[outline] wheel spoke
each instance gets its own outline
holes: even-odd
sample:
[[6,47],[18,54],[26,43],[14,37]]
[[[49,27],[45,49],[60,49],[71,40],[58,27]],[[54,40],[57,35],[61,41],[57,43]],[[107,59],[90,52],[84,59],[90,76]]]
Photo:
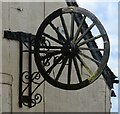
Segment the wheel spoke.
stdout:
[[93,37],[84,41],[79,43],[78,46],[80,46],[88,43],[89,42],[93,41],[102,37],[106,35],[107,34],[102,34],[104,35],[99,35],[95,37]]
[[73,40],[75,41],[78,37],[79,35],[84,22],[85,22],[86,16],[84,15],[78,28],[75,34],[75,36]]
[[94,23],[90,25],[84,32],[76,41],[78,44],[86,34],[94,27],[95,23]]
[[79,82],[82,82],[82,80],[79,68],[77,61],[77,60],[74,56],[73,60],[76,71]]
[[61,37],[64,42],[65,40],[64,36],[60,33],[54,25],[54,23],[53,25],[51,21],[50,25],[57,34],[61,36],[59,37]]
[[92,58],[85,54],[81,52],[79,52],[80,55],[96,63],[96,64],[100,64],[101,63],[97,60]]
[[68,69],[68,78],[67,83],[70,84],[71,78],[71,74],[72,62],[72,58],[69,58]]
[[48,72],[50,75],[50,73],[57,64],[63,59],[63,55],[62,55],[52,64],[54,65],[50,65],[52,66],[47,70],[47,74]]
[[62,15],[60,15],[61,22],[64,29],[64,30],[67,40],[69,40],[69,36],[68,31],[66,26],[65,21]]
[[104,51],[104,49],[94,48],[89,48],[79,47],[80,50],[91,50],[100,51]]
[[85,68],[89,73],[91,75],[93,75],[92,71],[90,69],[83,60],[78,54],[77,57],[79,61],[80,61]]
[[71,17],[71,26],[70,35],[70,39],[73,39],[74,35],[74,14],[72,12]]
[[62,45],[63,45],[63,42],[62,42],[58,40],[46,33],[43,33],[44,36]]
[[55,80],[58,81],[63,70],[66,64],[67,60],[67,58],[65,57],[62,62],[62,64],[60,68],[56,77]]

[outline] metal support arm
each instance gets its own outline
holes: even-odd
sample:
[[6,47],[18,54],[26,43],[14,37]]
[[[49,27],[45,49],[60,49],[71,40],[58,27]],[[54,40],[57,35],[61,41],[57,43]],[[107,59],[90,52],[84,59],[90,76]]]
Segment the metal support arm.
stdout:
[[[34,45],[34,43],[35,35],[33,35],[29,33],[18,32],[4,31],[4,38],[8,38],[7,39],[19,41],[19,50],[20,54],[19,59],[19,107],[22,107],[24,104],[24,106],[28,106],[30,108],[35,106],[41,102],[42,100],[42,95],[40,93],[36,93],[36,91],[41,85],[45,80],[43,79],[42,78],[39,72],[40,71],[33,71],[33,63],[32,65],[33,57],[33,53],[34,55],[32,48]],[[26,69],[25,67],[25,62],[23,61],[28,60],[26,61],[28,64]],[[28,59],[27,60],[24,56],[27,54],[28,55]]]

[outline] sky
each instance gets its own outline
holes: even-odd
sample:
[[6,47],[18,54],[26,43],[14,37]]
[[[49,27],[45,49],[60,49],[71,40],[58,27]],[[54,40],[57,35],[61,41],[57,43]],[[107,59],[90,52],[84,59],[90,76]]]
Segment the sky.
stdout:
[[[100,20],[104,27],[107,32],[110,42],[110,55],[108,63],[108,65],[117,77],[118,75],[118,0],[114,0],[114,3],[113,0],[100,0],[102,1],[98,0],[84,0],[84,3],[83,0],[76,0],[79,5],[79,7],[81,7],[85,8],[90,11],[97,16],[99,20]],[[112,103],[112,107],[111,112],[118,112],[118,86],[117,84],[114,84],[114,89],[117,96],[117,97],[115,97],[111,99]]]

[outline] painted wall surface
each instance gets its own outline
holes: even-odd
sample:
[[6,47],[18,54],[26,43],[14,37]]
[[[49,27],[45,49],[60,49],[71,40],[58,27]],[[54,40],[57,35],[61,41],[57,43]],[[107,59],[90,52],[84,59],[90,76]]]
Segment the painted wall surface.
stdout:
[[[34,107],[29,109],[29,108],[24,106],[20,109],[18,104],[19,86],[19,43],[18,41],[8,40],[4,38],[2,40],[2,73],[11,74],[9,75],[13,78],[12,83],[13,84],[8,87],[3,85],[3,90],[2,97],[3,101],[2,106],[3,106],[2,111],[6,111],[4,110],[5,104],[7,107],[7,105],[11,106],[11,111],[16,112],[109,112],[110,110],[110,91],[104,80],[102,76],[96,81],[92,84],[87,87],[80,90],[74,91],[68,91],[56,88],[52,86],[46,82],[42,84],[40,88],[36,92],[40,92],[43,98],[42,102]],[[66,3],[60,2],[53,3],[43,2],[39,2],[35,3],[27,2],[26,3],[22,2],[3,2],[2,5],[2,31],[7,30],[16,31],[21,31],[29,33],[36,34],[38,28],[45,17],[55,10],[61,7],[67,6]],[[28,56],[26,53],[24,62],[25,70],[28,66],[27,62]],[[33,70],[35,71],[37,69],[35,63],[33,66]],[[5,101],[8,99],[11,99],[11,103]],[[90,64],[90,65],[94,70],[95,66],[94,65]],[[4,97],[3,98],[4,94],[9,94],[9,96]],[[17,8],[21,8],[23,10],[17,10]],[[0,83],[0,87],[1,85],[3,83]]]

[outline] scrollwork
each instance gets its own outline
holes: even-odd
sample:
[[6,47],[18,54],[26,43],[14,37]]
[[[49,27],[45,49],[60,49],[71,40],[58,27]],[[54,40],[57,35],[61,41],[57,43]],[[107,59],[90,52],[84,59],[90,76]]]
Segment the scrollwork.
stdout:
[[48,58],[43,60],[43,65],[45,66],[49,66],[50,64],[49,60],[53,57],[48,57]]
[[32,75],[32,82],[35,84],[40,84],[37,82],[41,77],[41,76],[39,72],[34,72]]
[[[45,37],[43,37],[42,44],[42,46],[49,47],[51,46],[51,44],[49,40],[45,39]],[[43,65],[45,66],[49,66],[50,64],[49,59],[50,61],[51,57],[47,57],[46,59],[43,59]],[[46,54],[43,56],[47,56],[49,53],[50,49],[48,48],[47,47]]]
[[23,105],[28,107],[30,105],[28,103],[24,103],[23,101]]
[[[54,58],[53,62],[55,63],[55,60],[56,62],[59,57],[60,56],[58,56],[54,56]],[[57,64],[61,64],[62,63],[62,59],[61,61]]]
[[[43,46],[51,46],[51,45],[50,41],[44,38],[42,45]],[[48,48],[48,50],[49,50],[49,49]]]
[[30,100],[32,101],[32,107],[33,107],[37,104],[39,104],[42,100],[42,95],[38,93],[36,95],[35,93],[34,99]]
[[22,74],[22,81],[24,84],[28,84],[29,83],[28,79],[29,81],[29,72],[28,71],[24,71]]

